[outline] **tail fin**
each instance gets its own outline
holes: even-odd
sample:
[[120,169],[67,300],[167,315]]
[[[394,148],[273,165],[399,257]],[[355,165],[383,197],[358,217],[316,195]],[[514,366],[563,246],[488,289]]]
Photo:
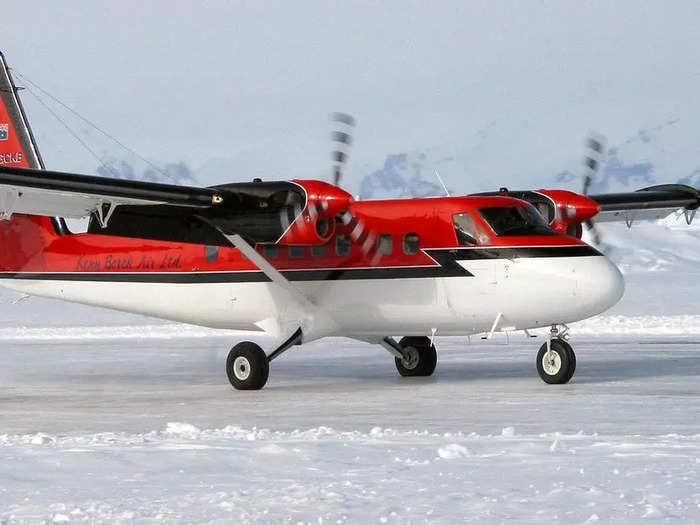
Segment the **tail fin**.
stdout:
[[[18,91],[4,57],[0,51],[0,166],[9,166],[23,168],[44,169],[43,162],[18,95]],[[2,262],[7,258],[6,251],[13,248],[14,244],[10,240],[18,241],[18,237],[22,238],[24,243],[34,240],[44,244],[47,236],[55,236],[57,229],[53,219],[49,217],[29,216],[16,215],[9,220],[0,220],[0,249],[3,253]],[[4,192],[0,189],[0,199],[5,198]]]
[[0,165],[38,169],[44,169],[43,162],[35,141],[18,95],[18,91],[4,57],[0,51]]

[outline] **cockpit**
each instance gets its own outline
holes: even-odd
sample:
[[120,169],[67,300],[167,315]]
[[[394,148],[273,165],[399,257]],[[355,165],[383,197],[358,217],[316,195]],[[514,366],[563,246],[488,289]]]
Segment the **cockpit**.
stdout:
[[[497,237],[513,236],[544,235],[556,235],[539,212],[531,204],[523,203],[522,205],[492,206],[479,208],[478,213],[480,217]],[[467,246],[481,244],[487,244],[490,240],[488,235],[469,212],[453,214],[453,222],[458,243]]]
[[485,221],[498,236],[545,235],[552,235],[554,233],[540,213],[530,204],[521,205],[490,207],[480,208],[479,212],[481,216]]

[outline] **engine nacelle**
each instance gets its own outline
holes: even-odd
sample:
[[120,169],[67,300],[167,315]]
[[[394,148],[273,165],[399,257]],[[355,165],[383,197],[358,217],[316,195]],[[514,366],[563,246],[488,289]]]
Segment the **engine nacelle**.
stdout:
[[553,190],[541,189],[536,192],[543,195],[551,200],[552,212],[548,218],[552,229],[560,233],[580,238],[582,234],[582,224],[596,215],[600,210],[599,204],[586,196],[566,190]]
[[352,196],[347,192],[334,185],[320,181],[310,180],[294,180],[293,182],[303,188],[306,194],[306,203],[303,209],[299,211],[294,219],[280,238],[277,244],[288,245],[316,245],[325,243],[331,238],[335,231],[336,221],[336,216],[347,210],[349,205],[353,200]]

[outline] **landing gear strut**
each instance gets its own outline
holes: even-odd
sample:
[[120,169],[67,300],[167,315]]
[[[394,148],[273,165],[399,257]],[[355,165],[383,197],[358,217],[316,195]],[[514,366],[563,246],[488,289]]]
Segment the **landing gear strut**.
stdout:
[[553,326],[550,332],[548,342],[542,345],[537,353],[536,365],[538,373],[542,380],[549,384],[565,384],[573,377],[576,367],[576,356],[571,346],[564,338],[568,329],[560,332],[557,326]]

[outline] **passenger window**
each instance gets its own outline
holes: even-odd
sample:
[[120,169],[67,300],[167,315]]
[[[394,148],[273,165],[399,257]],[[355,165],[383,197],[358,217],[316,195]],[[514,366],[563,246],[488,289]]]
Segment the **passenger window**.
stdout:
[[303,257],[304,253],[304,247],[302,246],[289,246],[288,251],[290,257],[295,258],[299,258]]
[[378,252],[384,255],[390,255],[393,250],[393,240],[391,234],[379,234],[377,241],[377,246]]
[[324,245],[315,245],[311,247],[311,252],[312,256],[317,257],[321,257],[325,256],[326,252],[326,246]]
[[472,217],[467,212],[453,215],[453,220],[455,231],[459,245],[477,245],[477,230]]
[[218,259],[219,251],[219,247],[217,246],[205,246],[205,260],[208,262],[213,262],[217,260]]
[[345,256],[350,254],[351,250],[351,242],[349,236],[345,235],[338,235],[336,239],[335,247],[336,255],[341,256]]
[[404,254],[411,255],[417,254],[419,246],[419,236],[415,233],[406,233],[403,238],[403,250]]
[[270,245],[264,245],[263,248],[263,254],[265,258],[269,259],[273,259],[277,257],[279,252],[279,249],[277,245],[272,244]]

